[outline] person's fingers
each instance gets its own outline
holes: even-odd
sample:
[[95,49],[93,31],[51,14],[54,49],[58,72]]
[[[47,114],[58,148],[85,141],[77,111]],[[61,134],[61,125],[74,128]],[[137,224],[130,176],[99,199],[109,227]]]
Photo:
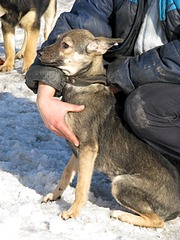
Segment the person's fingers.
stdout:
[[110,91],[114,94],[120,91],[121,91],[121,89],[113,86],[109,86]]
[[[75,135],[67,126],[66,124],[65,126],[64,133],[66,133],[66,139],[73,143],[77,148],[79,145],[79,141]],[[85,108],[85,106],[83,105],[78,105],[73,104],[69,105],[68,111],[71,112],[79,112],[84,110]]]
[[55,128],[53,128],[53,132],[54,132],[58,135],[66,139],[71,142],[77,147],[79,146],[79,142],[77,138],[74,134],[69,128],[66,124],[62,124],[61,127],[58,127],[58,126]]
[[71,104],[69,105],[68,106],[68,107],[67,111],[74,112],[79,112],[84,110],[85,106],[84,105],[80,105]]
[[79,142],[77,138],[74,134],[74,133],[70,131],[71,132],[67,132],[67,134],[66,139],[71,142],[77,147],[79,146]]

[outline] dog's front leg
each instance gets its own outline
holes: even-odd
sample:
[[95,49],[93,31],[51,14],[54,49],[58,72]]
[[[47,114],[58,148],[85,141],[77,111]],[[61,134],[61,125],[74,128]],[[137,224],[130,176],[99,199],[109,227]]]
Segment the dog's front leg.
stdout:
[[50,0],[49,6],[48,7],[45,13],[44,14],[45,25],[44,30],[44,38],[46,41],[49,35],[52,30],[53,25],[55,16],[56,16],[56,0]]
[[76,158],[74,154],[73,153],[66,167],[63,172],[61,177],[58,183],[58,184],[53,192],[48,194],[43,198],[42,202],[54,201],[60,198],[66,188],[72,181],[78,170],[78,159]]
[[86,203],[88,199],[88,194],[90,186],[94,167],[94,163],[97,156],[97,152],[98,148],[97,146],[92,148],[88,146],[83,149],[83,151],[80,151],[79,158],[79,163],[78,178],[75,195],[75,200],[72,205],[68,211],[64,211],[61,215],[62,218],[65,219],[74,218],[78,216],[81,209]]
[[22,46],[20,50],[20,51],[17,52],[15,56],[16,59],[20,59],[24,57],[24,53],[26,48],[27,42],[27,33],[28,32],[24,31],[24,38]]
[[38,39],[39,33],[39,29],[31,30],[33,29],[26,29],[27,33],[26,46],[24,53],[24,61],[23,65],[22,72],[23,73],[25,74],[28,70],[30,66],[33,62],[35,58],[36,54],[36,50]]
[[22,18],[20,23],[22,27],[25,31],[25,40],[23,44],[24,52],[24,61],[22,71],[24,73],[26,73],[30,66],[33,62],[35,58],[38,39],[39,35],[40,27],[40,22],[36,24],[36,27],[34,27],[34,23],[36,22],[37,15],[35,11],[31,10],[26,14]]
[[0,67],[0,71],[4,72],[13,70],[14,66],[15,54],[15,38],[14,33],[15,35],[15,29],[9,25],[9,24],[4,21],[2,21],[2,28],[4,43],[5,55],[5,59],[6,57],[4,64]]

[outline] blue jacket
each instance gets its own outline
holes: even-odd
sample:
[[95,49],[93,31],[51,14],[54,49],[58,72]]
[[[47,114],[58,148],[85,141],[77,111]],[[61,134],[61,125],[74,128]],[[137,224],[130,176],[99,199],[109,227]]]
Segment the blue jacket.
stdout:
[[[129,93],[139,86],[151,82],[165,82],[180,83],[180,0],[159,0],[159,18],[164,32],[168,41],[168,43],[162,46],[150,50],[140,55],[136,56],[133,55],[134,45],[138,35],[144,16],[144,6],[145,0],[76,0],[70,12],[62,13],[58,19],[55,26],[48,39],[43,45],[48,45],[54,43],[58,35],[68,30],[79,28],[87,29],[92,32],[95,36],[116,37],[120,37],[124,39],[123,44],[117,48],[109,50],[105,56],[106,60],[113,63],[108,65],[107,72],[108,80],[111,84],[115,84],[122,88],[125,93]],[[26,84],[35,92],[37,92],[37,83],[39,80],[54,87],[57,91],[57,95],[59,95],[63,86],[62,82],[64,77],[61,71],[56,68],[41,66],[37,58],[26,75]]]

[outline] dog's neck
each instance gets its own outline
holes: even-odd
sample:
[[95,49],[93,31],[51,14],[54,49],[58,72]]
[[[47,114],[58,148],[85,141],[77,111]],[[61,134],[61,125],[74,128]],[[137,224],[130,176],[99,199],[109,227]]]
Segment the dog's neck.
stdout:
[[107,85],[106,71],[103,65],[103,61],[102,56],[96,56],[91,64],[85,69],[81,72],[74,76],[69,76],[66,78],[66,82],[75,86],[86,86],[97,83],[105,85]]
[[83,75],[83,77],[72,76],[66,77],[66,83],[68,83],[75,86],[83,87],[88,86],[92,84],[100,84],[107,85],[107,79],[105,75],[95,75],[97,76],[86,77],[86,79]]
[[99,56],[95,56],[92,62],[91,66],[85,73],[86,76],[91,76],[95,75],[93,76],[100,75],[106,75],[106,73],[105,69],[103,65],[103,56],[101,55]]

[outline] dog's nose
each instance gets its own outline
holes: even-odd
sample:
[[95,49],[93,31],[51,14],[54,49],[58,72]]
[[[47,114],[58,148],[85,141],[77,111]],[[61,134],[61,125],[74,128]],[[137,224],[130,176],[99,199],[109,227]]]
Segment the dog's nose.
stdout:
[[44,53],[43,49],[39,49],[38,51],[37,49],[37,55],[38,57],[42,57]]

